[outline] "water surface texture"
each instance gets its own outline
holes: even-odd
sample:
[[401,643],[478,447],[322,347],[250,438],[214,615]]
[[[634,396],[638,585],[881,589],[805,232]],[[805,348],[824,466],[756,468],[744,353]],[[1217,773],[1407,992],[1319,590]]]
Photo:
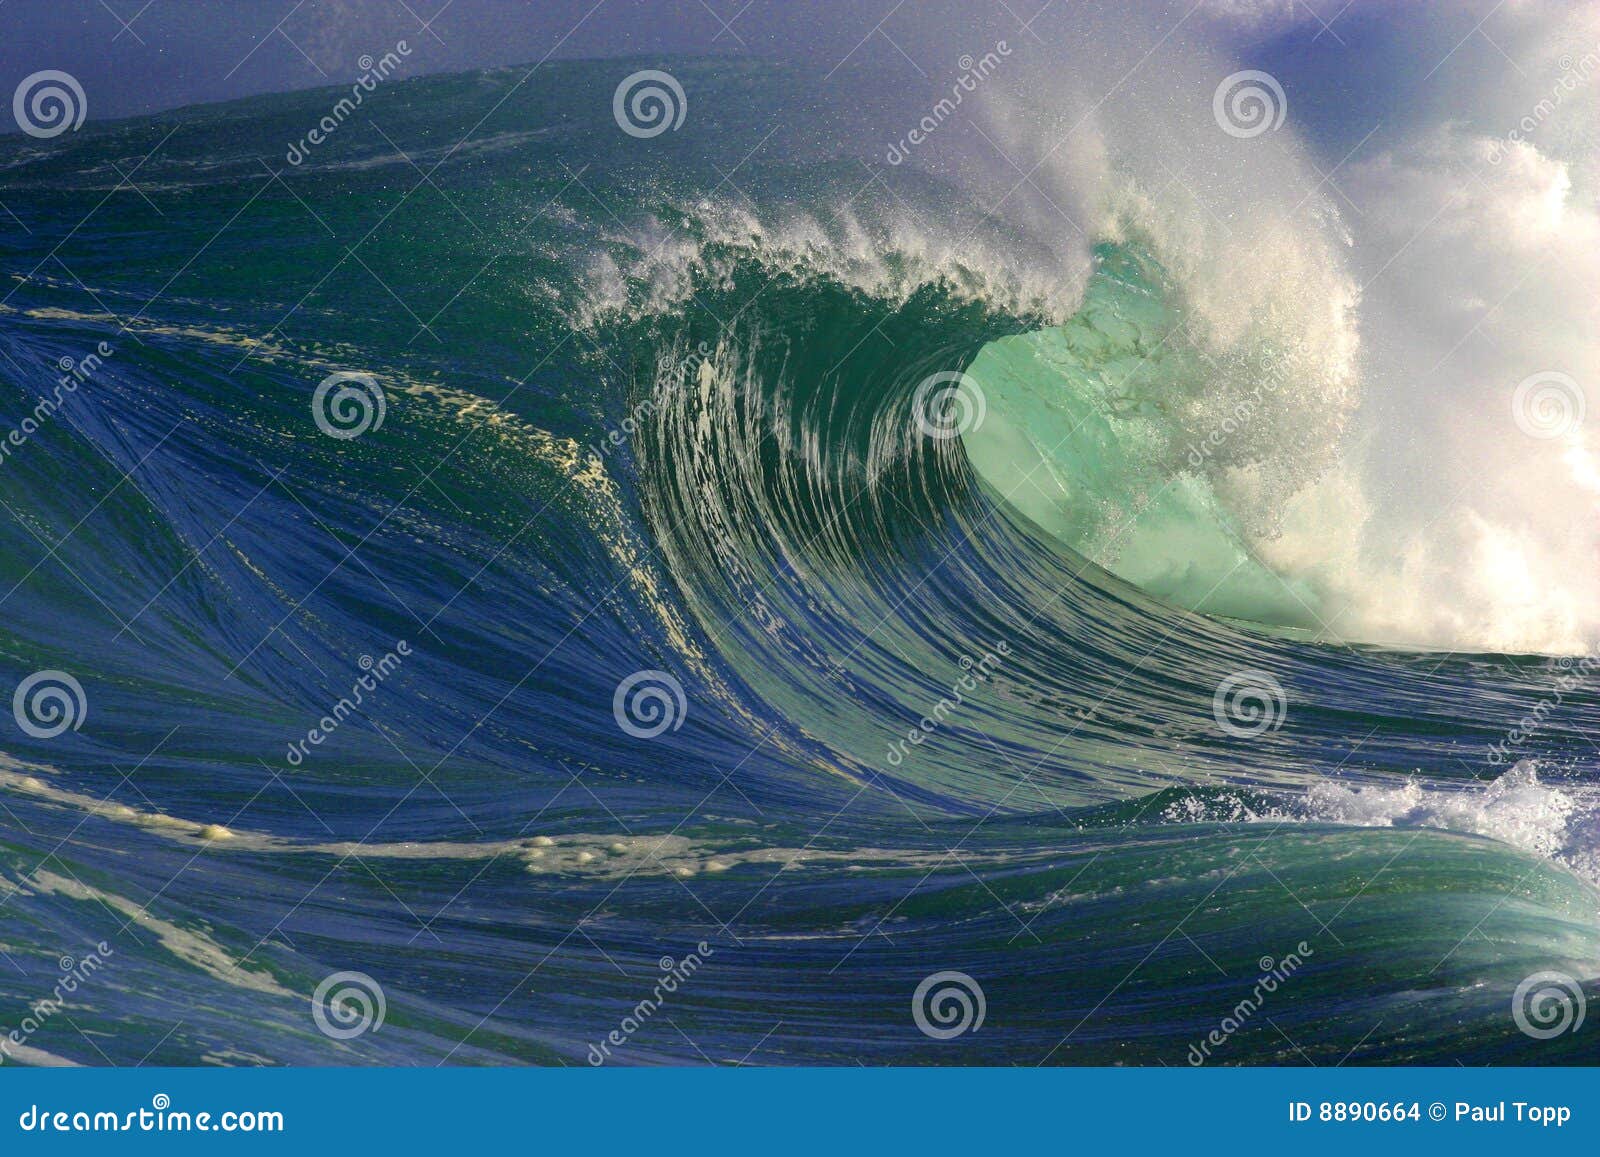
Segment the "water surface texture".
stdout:
[[[1106,148],[1066,147],[1035,187],[952,122],[898,164],[885,152],[929,111],[847,64],[828,82],[778,62],[681,59],[584,62],[382,82],[319,143],[302,143],[347,88],[265,97],[0,143],[5,283],[0,317],[0,581],[0,690],[19,693],[0,740],[0,1028],[16,1031],[10,1064],[1551,1064],[1595,1061],[1595,1027],[1574,1022],[1600,976],[1600,705],[1587,656],[1596,606],[1460,599],[1428,577],[1481,563],[1368,551],[1365,572],[1305,552],[1354,526],[1344,507],[1292,511],[1289,500],[1337,477],[1362,396],[1363,296],[1331,189],[1308,201],[1295,146],[1218,131],[1208,64],[1156,106],[1097,114]],[[684,123],[647,136],[622,128],[619,85],[664,68],[686,96]],[[1049,148],[1066,125],[1005,112],[997,94],[985,120],[998,146]],[[1022,33],[994,56],[995,94],[1030,67]],[[1236,183],[1231,218],[1193,201]],[[1162,180],[1159,160],[1218,186]]]

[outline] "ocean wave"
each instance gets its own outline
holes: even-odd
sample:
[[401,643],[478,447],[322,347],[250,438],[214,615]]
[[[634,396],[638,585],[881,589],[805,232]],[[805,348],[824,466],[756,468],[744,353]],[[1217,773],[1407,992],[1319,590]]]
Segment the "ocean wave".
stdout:
[[[1541,1052],[1504,1007],[1518,982],[1542,967],[1590,982],[1600,959],[1588,730],[1600,708],[1591,688],[1537,656],[1438,653],[1371,644],[1570,643],[1535,607],[1573,594],[1541,572],[1521,612],[1468,602],[1402,638],[1375,615],[1436,590],[1429,576],[1342,570],[1343,586],[1299,548],[1346,526],[1350,449],[1380,376],[1365,329],[1374,296],[1350,254],[1362,223],[1346,221],[1309,177],[1301,146],[1242,152],[1240,140],[1208,134],[1212,83],[1094,112],[1083,142],[1040,159],[1032,183],[962,168],[976,154],[955,138],[890,173],[863,167],[846,122],[796,159],[759,154],[766,121],[840,97],[756,65],[683,62],[680,80],[716,90],[717,144],[666,138],[650,159],[600,135],[619,73],[610,63],[567,64],[520,87],[510,74],[415,81],[372,98],[395,140],[437,159],[444,198],[393,188],[394,171],[359,134],[344,131],[286,189],[242,176],[265,141],[322,97],[268,97],[180,129],[153,173],[181,184],[186,212],[161,227],[158,252],[135,206],[85,228],[73,274],[19,280],[0,314],[0,404],[18,424],[39,405],[40,385],[104,340],[116,347],[0,468],[11,520],[0,527],[7,672],[69,671],[85,692],[82,726],[55,741],[21,733],[0,774],[9,827],[0,860],[19,920],[6,951],[39,962],[53,946],[105,931],[153,931],[84,1019],[119,1060],[578,1061],[661,970],[662,959],[716,942],[673,1019],[714,1059],[947,1061],[905,1008],[929,977],[960,972],[987,1002],[983,1031],[963,1037],[964,1060],[1186,1064],[1187,1049],[1292,952],[1303,964],[1265,1025],[1234,1037],[1222,1059],[1571,1061],[1582,1041]],[[24,165],[6,203],[26,221],[67,221],[99,194],[62,177],[161,142],[162,124],[125,125]],[[313,1034],[305,999],[357,966],[383,983],[394,1031],[334,1043]],[[1020,70],[972,106],[997,143],[1037,142]],[[326,418],[330,379],[361,384],[368,402],[354,433]],[[639,1062],[694,1059],[663,1021],[629,1040]],[[442,118],[493,114],[477,150],[439,149]],[[196,251],[221,229],[216,261],[167,291],[169,250]],[[1553,237],[1584,226],[1549,169]],[[406,655],[373,686],[371,655]],[[172,994],[198,990],[185,1029]],[[70,1040],[30,1046],[80,1060]]]

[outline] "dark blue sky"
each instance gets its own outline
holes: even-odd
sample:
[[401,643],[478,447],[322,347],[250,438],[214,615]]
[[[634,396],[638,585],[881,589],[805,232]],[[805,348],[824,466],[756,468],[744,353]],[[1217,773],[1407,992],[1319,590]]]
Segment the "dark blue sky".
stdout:
[[[421,0],[99,0],[11,0],[0,6],[0,91],[10,93],[24,77],[42,69],[59,69],[76,77],[86,92],[90,120],[134,115],[182,105],[354,80],[362,55],[381,56],[403,38],[413,48],[407,73],[416,74],[529,62],[545,57],[750,50],[757,16],[769,27],[785,23],[783,6],[761,0],[739,17],[744,0],[602,0]],[[878,17],[859,4],[833,6],[865,35]],[[9,102],[5,102],[4,130],[12,130]]]
[[9,95],[25,77],[45,69],[67,72],[83,87],[90,122],[275,91],[350,84],[361,74],[363,56],[381,57],[404,38],[411,49],[402,76],[531,63],[545,58],[726,53],[771,56],[817,65],[819,84],[845,59],[852,67],[947,77],[958,55],[1009,37],[1017,44],[1042,43],[1040,29],[1058,48],[1069,49],[1085,14],[1099,9],[1101,26],[1115,29],[1132,8],[1160,13],[1153,26],[1185,25],[1182,36],[1225,41],[1229,56],[1272,71],[1293,91],[1323,93],[1328,99],[1297,101],[1297,120],[1332,147],[1353,144],[1379,114],[1368,105],[1412,73],[1410,55],[1436,61],[1453,47],[1454,67],[1431,76],[1416,100],[1449,105],[1483,68],[1498,69],[1520,23],[1537,23],[1539,4],[1501,5],[1495,0],[1454,0],[1426,7],[1402,0],[1210,0],[1196,10],[1193,0],[0,0],[0,133],[14,131]]

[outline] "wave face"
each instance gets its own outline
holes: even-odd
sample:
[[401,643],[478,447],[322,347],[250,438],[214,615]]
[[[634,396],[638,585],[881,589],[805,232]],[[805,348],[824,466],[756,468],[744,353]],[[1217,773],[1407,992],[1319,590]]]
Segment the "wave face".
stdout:
[[[1511,1009],[1526,977],[1556,971],[1581,1001],[1600,972],[1600,802],[1589,739],[1600,719],[1587,661],[1329,642],[1328,619],[1355,603],[1262,551],[1292,533],[1273,496],[1324,482],[1358,413],[1359,300],[1334,213],[1272,185],[1283,151],[1238,178],[1255,209],[1224,239],[1206,213],[1162,200],[1105,108],[1098,162],[1045,167],[1006,213],[987,212],[953,142],[875,177],[842,142],[883,137],[869,77],[840,73],[825,118],[808,78],[777,65],[679,61],[672,72],[693,100],[688,127],[644,142],[616,131],[609,111],[628,62],[585,62],[392,84],[368,98],[377,133],[350,125],[297,165],[262,167],[325,112],[326,92],[264,98],[5,148],[4,202],[25,225],[0,319],[0,414],[25,435],[0,463],[4,686],[41,671],[67,673],[65,730],[36,710],[0,759],[6,921],[0,1015],[15,1027],[73,958],[102,946],[103,967],[5,1059],[94,1063],[1555,1063],[1593,1060],[1592,1034],[1529,1035]],[[345,972],[382,993],[382,1027],[345,1033],[327,993]],[[815,128],[781,151],[761,147],[779,114]],[[1172,148],[1210,97],[1144,136]],[[1009,147],[1007,103],[997,88],[985,123]],[[1239,245],[1276,260],[1240,284]],[[1249,395],[1258,402],[1221,442],[1210,434]]]

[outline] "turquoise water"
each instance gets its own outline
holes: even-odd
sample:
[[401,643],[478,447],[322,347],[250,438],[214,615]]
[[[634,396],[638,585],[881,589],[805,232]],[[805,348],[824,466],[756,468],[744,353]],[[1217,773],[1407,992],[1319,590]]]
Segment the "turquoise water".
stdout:
[[[806,108],[802,79],[767,65],[678,62],[673,73],[695,93],[696,130],[642,142],[616,130],[610,102],[626,61],[398,82],[370,97],[371,127],[347,124],[297,166],[281,158],[327,108],[326,91],[262,98],[0,148],[9,284],[0,315],[0,418],[16,429],[102,341],[112,350],[0,464],[0,687],[51,669],[82,685],[79,726],[47,738],[8,725],[0,770],[0,1025],[16,1028],[72,958],[106,945],[104,966],[7,1061],[135,1064],[593,1063],[725,1063],[1181,1064],[1231,1017],[1212,1063],[1592,1062],[1593,1031],[1530,1037],[1511,1013],[1524,978],[1555,970],[1592,995],[1600,957],[1592,686],[1545,657],[1423,653],[1313,640],[1318,597],[1259,561],[1210,464],[1250,459],[1281,416],[1273,407],[1196,466],[1220,382],[1254,380],[1283,353],[1270,332],[1220,369],[1184,321],[1185,290],[1136,233],[1097,239],[1082,296],[1064,309],[1031,269],[962,255],[1028,248],[931,176],[865,192],[847,121],[824,121],[782,154],[754,151],[775,111]],[[363,972],[383,993],[383,1026],[343,1038],[319,1029],[312,994],[339,971]],[[982,1027],[939,1040],[912,1013],[919,983],[954,970],[982,989]],[[666,674],[665,717],[613,706],[635,672]],[[1283,699],[1229,699],[1219,687],[1266,673]],[[316,390],[333,373],[360,374],[335,415]],[[934,374],[958,374],[959,389],[930,410],[917,391]],[[329,436],[317,416],[363,425],[358,437]],[[1528,738],[1495,750],[1544,701]],[[1264,973],[1276,987],[1242,1016]]]

